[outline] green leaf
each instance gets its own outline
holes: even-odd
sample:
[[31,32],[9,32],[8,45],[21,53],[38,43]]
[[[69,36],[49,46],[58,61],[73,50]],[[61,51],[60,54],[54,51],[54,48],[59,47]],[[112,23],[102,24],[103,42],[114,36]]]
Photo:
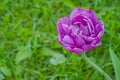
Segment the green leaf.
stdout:
[[56,52],[48,48],[42,48],[41,51],[42,54],[46,56],[51,56],[55,54],[56,54]]
[[2,73],[6,76],[11,76],[11,72],[10,69],[4,66],[5,67],[1,67],[0,69]]
[[51,57],[49,61],[50,61],[51,64],[56,66],[56,65],[64,63],[66,60],[65,56],[59,53],[54,54],[52,57]]
[[109,48],[110,54],[114,68],[115,72],[116,80],[120,80],[120,75],[119,77],[120,73],[120,61],[111,48]]
[[29,57],[31,57],[31,47],[29,46],[31,46],[29,42],[27,46],[22,46],[19,50],[19,51],[16,56],[16,60],[15,60],[17,64],[23,60]]
[[1,72],[0,74],[0,80],[4,80],[5,77],[4,76]]

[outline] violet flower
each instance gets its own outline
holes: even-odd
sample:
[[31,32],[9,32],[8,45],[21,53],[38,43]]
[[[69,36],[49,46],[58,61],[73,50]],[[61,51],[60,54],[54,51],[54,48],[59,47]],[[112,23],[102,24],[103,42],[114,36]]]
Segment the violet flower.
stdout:
[[104,33],[104,25],[102,21],[98,20],[98,19],[95,13],[91,10],[85,10],[81,8],[77,8],[73,10],[70,15],[70,18],[64,17],[59,20],[57,25],[58,27],[58,35],[59,43],[65,47],[65,49],[66,49],[71,52],[79,54],[86,52],[90,50],[94,50],[96,48],[101,45],[101,39]]

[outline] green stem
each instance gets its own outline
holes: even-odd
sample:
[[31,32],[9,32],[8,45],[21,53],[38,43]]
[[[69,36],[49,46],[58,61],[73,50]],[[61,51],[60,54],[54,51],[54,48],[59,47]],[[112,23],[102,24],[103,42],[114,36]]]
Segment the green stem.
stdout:
[[85,60],[92,66],[97,70],[109,80],[111,80],[113,79],[100,68],[94,63],[86,56],[86,53],[83,54]]

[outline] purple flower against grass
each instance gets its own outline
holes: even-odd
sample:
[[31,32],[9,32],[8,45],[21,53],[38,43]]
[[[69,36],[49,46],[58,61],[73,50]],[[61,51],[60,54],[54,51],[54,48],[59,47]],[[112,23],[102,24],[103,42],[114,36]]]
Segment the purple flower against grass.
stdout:
[[90,50],[94,50],[96,48],[101,45],[101,39],[104,33],[104,25],[102,21],[98,20],[98,19],[95,13],[91,10],[85,10],[81,8],[77,8],[73,10],[70,15],[70,18],[64,17],[59,20],[57,25],[58,27],[58,35],[59,43],[65,47],[68,51],[73,52],[79,54],[86,52]]

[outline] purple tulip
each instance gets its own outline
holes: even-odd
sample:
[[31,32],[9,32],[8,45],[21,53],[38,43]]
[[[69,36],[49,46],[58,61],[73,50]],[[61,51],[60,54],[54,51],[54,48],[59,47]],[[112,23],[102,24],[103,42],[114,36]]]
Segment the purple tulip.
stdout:
[[104,25],[102,21],[98,20],[98,19],[95,13],[91,10],[85,10],[81,8],[77,8],[73,10],[70,15],[70,18],[64,17],[59,20],[57,25],[58,27],[58,35],[59,43],[65,47],[65,49],[66,49],[71,52],[79,54],[92,50],[93,50],[99,46],[101,45],[101,39],[104,33]]

